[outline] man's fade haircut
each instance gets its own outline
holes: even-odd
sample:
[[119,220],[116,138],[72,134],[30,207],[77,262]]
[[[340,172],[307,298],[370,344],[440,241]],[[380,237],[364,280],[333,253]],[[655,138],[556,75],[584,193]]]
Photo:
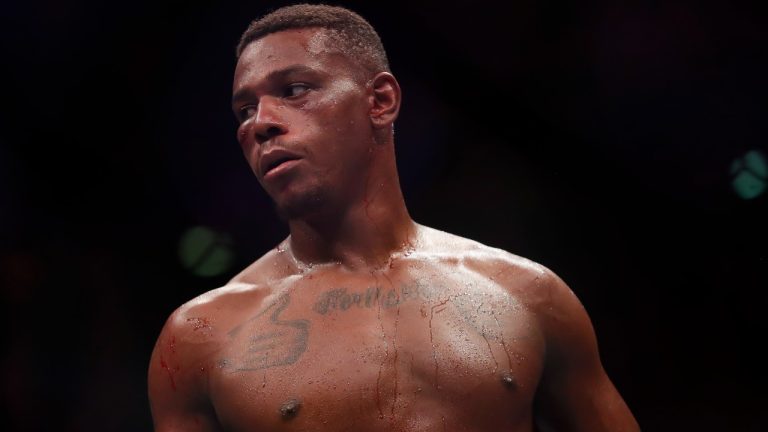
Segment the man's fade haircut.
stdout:
[[280,8],[260,18],[253,21],[242,35],[236,50],[236,55],[238,59],[245,48],[251,43],[269,34],[291,29],[320,28],[327,29],[328,41],[350,59],[357,62],[371,73],[377,73],[382,71],[391,72],[387,56],[382,43],[376,31],[366,20],[356,13],[343,7],[324,5],[298,4]]

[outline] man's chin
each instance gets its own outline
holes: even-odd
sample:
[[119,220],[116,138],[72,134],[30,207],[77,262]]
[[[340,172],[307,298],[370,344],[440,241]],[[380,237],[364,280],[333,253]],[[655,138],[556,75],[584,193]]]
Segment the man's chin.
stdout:
[[318,190],[314,190],[309,192],[298,195],[285,198],[279,202],[275,201],[275,206],[277,214],[282,220],[286,221],[294,219],[305,219],[313,216],[320,212],[327,201],[325,194]]

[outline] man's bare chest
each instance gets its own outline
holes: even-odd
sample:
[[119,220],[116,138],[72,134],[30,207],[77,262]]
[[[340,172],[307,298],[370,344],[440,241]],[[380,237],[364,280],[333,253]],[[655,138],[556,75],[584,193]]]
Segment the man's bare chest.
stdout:
[[542,343],[532,318],[516,300],[485,279],[458,272],[450,276],[433,274],[359,277],[316,277],[299,279],[276,289],[232,327],[223,341],[210,380],[211,399],[222,422],[236,430],[256,426],[292,430],[317,427],[317,422],[328,421],[341,431],[344,426],[361,430],[387,429],[410,422],[440,423],[447,420],[473,422],[492,405],[498,405],[499,412],[510,413],[515,405],[528,412],[541,368]]

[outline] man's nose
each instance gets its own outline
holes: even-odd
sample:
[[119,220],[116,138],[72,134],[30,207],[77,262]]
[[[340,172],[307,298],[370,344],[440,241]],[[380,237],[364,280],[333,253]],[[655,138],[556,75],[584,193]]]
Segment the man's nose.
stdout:
[[284,117],[283,111],[284,107],[279,99],[267,96],[260,99],[256,114],[254,120],[253,132],[256,140],[260,145],[276,136],[287,133],[287,123]]

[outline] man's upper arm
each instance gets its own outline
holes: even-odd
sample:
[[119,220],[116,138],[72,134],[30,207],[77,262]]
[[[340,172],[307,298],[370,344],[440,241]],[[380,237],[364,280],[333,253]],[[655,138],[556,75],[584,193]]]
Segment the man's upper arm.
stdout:
[[205,362],[201,360],[202,353],[197,352],[196,344],[189,343],[190,334],[181,312],[177,310],[167,321],[157,341],[151,357],[148,373],[148,382],[149,398],[155,432],[212,432],[220,430],[215,415],[208,399],[202,378],[201,367],[205,368]]
[[536,290],[540,298],[535,307],[546,341],[546,356],[543,373],[536,397],[537,422],[542,430],[575,431],[638,431],[639,427],[627,406],[604,371],[599,356],[595,334],[587,313],[572,291],[556,276],[545,269],[536,280]]

